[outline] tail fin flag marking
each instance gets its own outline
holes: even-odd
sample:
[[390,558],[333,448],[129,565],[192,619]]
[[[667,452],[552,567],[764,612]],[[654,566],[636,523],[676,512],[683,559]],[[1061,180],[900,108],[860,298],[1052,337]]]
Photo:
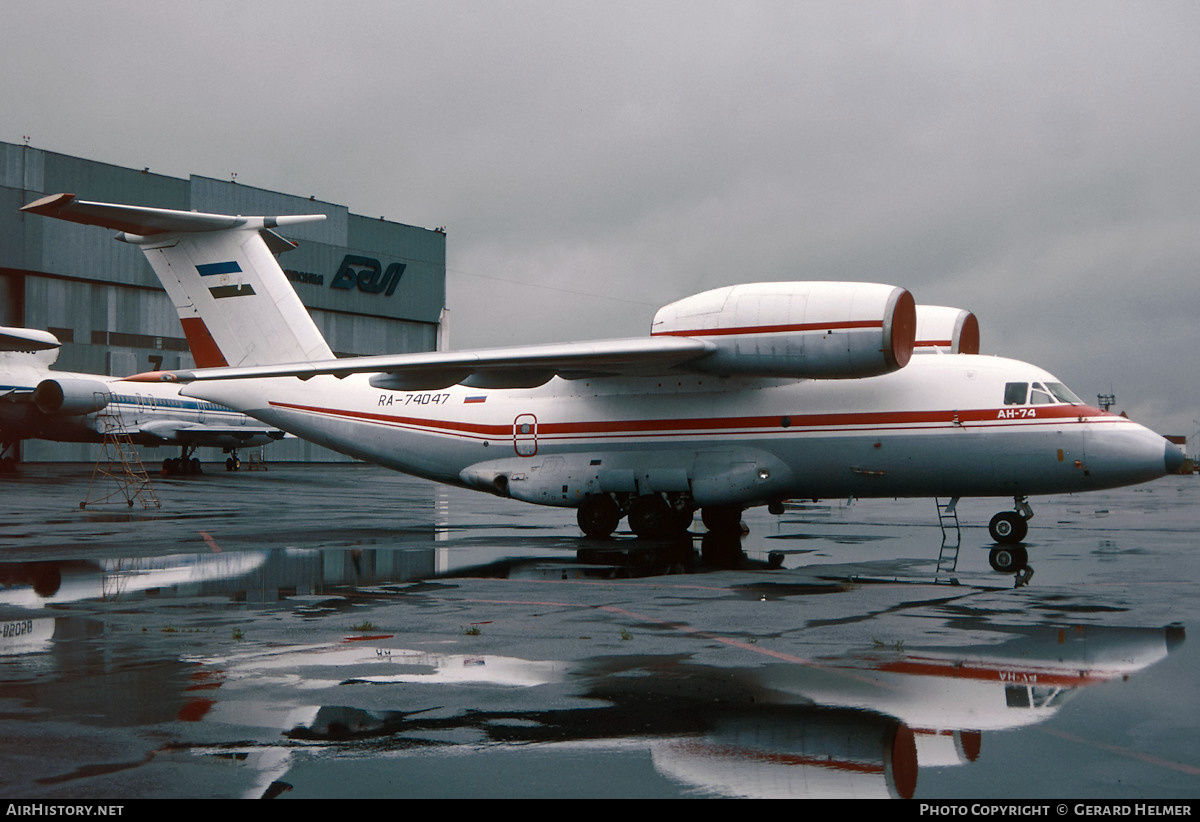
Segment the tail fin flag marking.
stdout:
[[200,368],[220,367],[229,366],[203,320],[197,317],[181,318],[181,324],[196,366]]

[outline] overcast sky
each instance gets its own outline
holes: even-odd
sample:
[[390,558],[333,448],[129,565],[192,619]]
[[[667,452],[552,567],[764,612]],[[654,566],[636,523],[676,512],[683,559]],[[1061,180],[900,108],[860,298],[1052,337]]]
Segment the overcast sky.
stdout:
[[0,139],[178,177],[198,174],[344,204],[353,212],[447,231],[448,302],[452,348],[645,335],[657,306],[711,287],[762,280],[841,279],[885,282],[909,288],[919,302],[965,307],[979,315],[984,352],[1025,359],[1049,369],[1087,400],[1113,391],[1119,410],[1163,433],[1192,434],[1200,425],[1200,9],[1196,2],[1013,1],[897,2],[596,2],[406,2],[77,2],[0,0]]

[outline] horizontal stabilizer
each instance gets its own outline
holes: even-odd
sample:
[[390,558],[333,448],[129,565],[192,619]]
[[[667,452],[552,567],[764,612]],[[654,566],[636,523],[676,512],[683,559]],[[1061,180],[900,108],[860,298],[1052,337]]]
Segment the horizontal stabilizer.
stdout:
[[32,329],[8,327],[0,327],[0,351],[40,351],[60,348],[61,342],[50,332]]
[[324,220],[327,215],[319,214],[267,217],[246,217],[83,201],[77,200],[74,194],[63,193],[48,196],[22,207],[21,211],[77,223],[108,228],[144,237],[168,233],[189,233],[215,231],[243,228],[266,229],[306,222]]

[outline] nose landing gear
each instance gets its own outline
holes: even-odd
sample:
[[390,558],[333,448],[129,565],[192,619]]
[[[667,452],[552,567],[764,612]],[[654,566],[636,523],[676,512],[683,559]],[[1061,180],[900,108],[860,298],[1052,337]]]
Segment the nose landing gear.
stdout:
[[1014,544],[1022,542],[1028,533],[1028,521],[1033,515],[1032,509],[1029,505],[1026,496],[1014,497],[1015,510],[997,513],[991,520],[989,524],[989,532],[994,541],[1001,544]]
[[1015,497],[1015,510],[997,513],[989,523],[989,533],[997,544],[989,551],[989,563],[994,570],[1001,573],[1014,573],[1016,577],[1016,588],[1028,583],[1034,572],[1028,565],[1028,552],[1022,543],[1028,532],[1028,520],[1034,515],[1026,497]]

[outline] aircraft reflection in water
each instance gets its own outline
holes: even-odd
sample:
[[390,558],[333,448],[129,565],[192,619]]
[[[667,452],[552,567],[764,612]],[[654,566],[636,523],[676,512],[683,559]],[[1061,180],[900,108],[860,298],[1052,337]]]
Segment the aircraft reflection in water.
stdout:
[[[229,646],[230,653],[174,660],[169,680],[148,683],[168,721],[205,723],[204,738],[258,738],[254,745],[219,745],[219,755],[243,762],[247,796],[275,795],[297,779],[298,769],[330,745],[339,751],[368,740],[373,752],[387,750],[390,758],[459,744],[631,746],[648,750],[659,774],[714,795],[768,797],[913,797],[921,768],[968,765],[978,757],[988,732],[1024,727],[1046,720],[1082,687],[1137,673],[1165,657],[1185,636],[1180,625],[1157,629],[1070,625],[1009,626],[972,623],[962,637],[982,637],[978,644],[946,645],[947,621],[937,619],[937,633],[891,645],[875,642],[834,651],[821,630],[797,635],[789,660],[744,667],[715,667],[687,660],[688,653],[597,656],[566,660],[434,651],[408,645],[414,639],[384,634],[299,646]],[[243,601],[359,587],[429,578],[435,549],[420,550],[291,551],[133,560],[93,565],[34,563],[0,565],[5,623],[4,655],[58,655],[53,619],[11,618],[23,608],[95,598],[133,598],[154,587],[158,598],[183,585],[180,596],[211,596],[221,591]],[[336,604],[314,604],[301,595],[295,607],[316,617]],[[512,574],[510,564],[478,568],[480,576]],[[339,687],[355,683],[378,686],[364,690]],[[481,699],[481,689],[509,695]],[[431,692],[442,709],[429,711]],[[601,573],[594,562],[580,571]]]
[[[513,745],[591,743],[646,746],[660,774],[722,796],[783,797],[912,798],[921,768],[970,764],[982,750],[982,732],[1017,728],[1047,719],[1081,687],[1129,675],[1164,658],[1183,637],[1183,628],[1131,629],[1090,626],[1039,626],[1008,629],[1009,639],[998,645],[959,648],[853,649],[804,664],[779,663],[741,670],[684,663],[679,658],[611,657],[572,663],[496,656],[437,653],[394,646],[392,636],[377,636],[369,643],[338,643],[283,653],[271,651],[202,660],[210,683],[234,682],[231,701],[223,702],[220,686],[206,691],[205,722],[261,727],[271,720],[291,740],[343,744],[367,739],[377,752],[382,737],[394,739],[395,752],[437,744],[452,730],[454,739]],[[303,691],[347,683],[522,688],[575,682],[578,698],[603,704],[554,710],[461,710],[453,715],[425,714],[428,692],[416,696],[399,686],[393,695],[404,703],[392,711],[345,705],[306,705],[301,691],[288,706],[244,699],[241,694],[303,668]],[[253,792],[259,796],[286,782],[291,760],[274,751]],[[381,701],[373,688],[371,704]]]

